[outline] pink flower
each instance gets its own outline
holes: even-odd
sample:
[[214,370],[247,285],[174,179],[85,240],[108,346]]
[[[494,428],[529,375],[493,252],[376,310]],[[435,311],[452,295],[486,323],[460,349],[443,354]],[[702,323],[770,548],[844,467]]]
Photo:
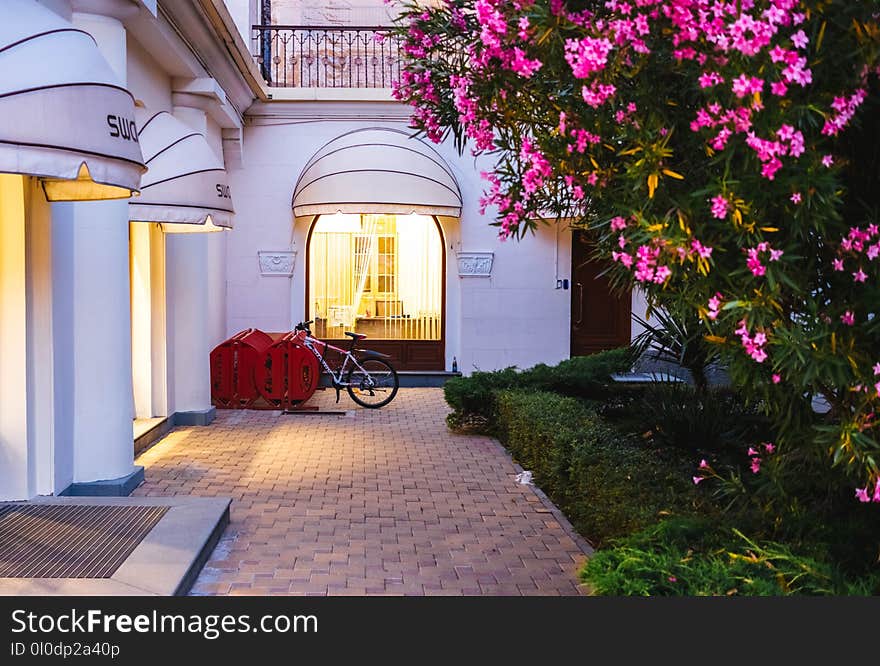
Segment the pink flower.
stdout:
[[698,79],[699,84],[701,88],[709,88],[724,82],[724,78],[717,72],[703,72]]
[[826,154],[822,159],[822,163],[826,168],[830,168],[833,164],[834,163],[834,159],[832,155],[830,154]]
[[759,454],[757,450],[756,450],[752,447],[750,447],[747,452],[747,455],[752,456],[760,455]]
[[625,218],[618,216],[611,219],[610,224],[612,231],[620,231],[626,228],[627,224]]
[[786,83],[782,81],[777,81],[770,84],[771,93],[779,97],[784,97],[787,93],[788,89]]
[[847,310],[840,318],[844,324],[849,326],[853,326],[855,321],[854,316],[854,312]]
[[853,278],[855,282],[864,283],[867,279],[867,275],[860,269],[855,273],[853,273]]
[[694,476],[692,478],[694,484],[697,485],[703,481],[704,481],[706,477]]
[[875,376],[880,375],[880,361],[873,366],[873,373]]
[[809,38],[806,36],[805,32],[801,29],[791,37],[792,41],[797,48],[802,49],[806,47],[809,42]]
[[723,220],[727,218],[729,205],[728,200],[723,195],[719,194],[711,199],[712,206],[711,211],[714,218]]
[[738,98],[742,98],[749,94],[758,93],[762,91],[764,86],[764,80],[752,77],[749,77],[745,74],[741,74],[738,78],[734,79],[732,86],[732,90]]
[[708,469],[709,465],[705,459],[702,459],[699,465],[699,469]]
[[779,384],[781,381],[781,376],[778,374],[774,373],[771,377],[773,384]]
[[714,321],[718,316],[723,296],[719,291],[713,297],[708,300],[707,307],[708,311],[707,316],[709,319]]
[[835,271],[841,272],[845,270],[844,265],[844,263],[842,259],[837,258],[833,260],[833,267]]
[[673,583],[677,582],[677,578],[674,576],[668,576],[668,581],[672,583]]
[[798,192],[796,192],[791,195],[790,200],[795,204],[800,204],[802,200],[802,195]]
[[880,382],[876,382],[874,386],[876,390],[877,396],[880,397]]
[[860,502],[865,503],[869,502],[870,498],[868,493],[867,488],[858,488],[855,492],[855,496]]
[[772,454],[776,447],[775,446],[772,442],[765,442],[763,445],[767,453]]
[[753,474],[759,473],[761,466],[761,457],[753,457],[751,460],[750,468]]

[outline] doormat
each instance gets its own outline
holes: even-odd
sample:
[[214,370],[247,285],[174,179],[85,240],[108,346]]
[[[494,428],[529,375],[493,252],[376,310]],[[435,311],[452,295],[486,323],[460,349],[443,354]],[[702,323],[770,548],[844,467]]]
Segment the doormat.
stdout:
[[169,509],[163,506],[106,506],[11,503],[0,505],[0,578],[110,578]]

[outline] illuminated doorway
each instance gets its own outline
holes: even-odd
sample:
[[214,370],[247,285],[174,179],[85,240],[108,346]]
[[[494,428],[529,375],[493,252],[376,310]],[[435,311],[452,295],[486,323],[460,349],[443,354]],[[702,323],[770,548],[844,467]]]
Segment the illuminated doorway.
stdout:
[[133,439],[137,440],[167,418],[166,356],[165,255],[165,242],[162,230],[158,224],[136,222],[129,225],[129,245],[131,303],[133,406]]
[[445,257],[442,233],[436,218],[422,215],[337,214],[316,217],[309,234],[306,298],[308,319],[316,320],[312,330],[318,338],[330,341],[347,342],[346,330],[368,335],[364,346],[390,355],[401,370],[444,370]]

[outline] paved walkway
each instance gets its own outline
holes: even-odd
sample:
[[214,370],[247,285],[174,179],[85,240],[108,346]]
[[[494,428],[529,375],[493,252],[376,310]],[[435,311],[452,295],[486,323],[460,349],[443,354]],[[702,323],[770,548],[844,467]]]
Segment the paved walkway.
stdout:
[[[188,495],[232,497],[231,523],[194,586],[192,594],[247,594],[566,595],[583,593],[575,575],[586,548],[548,501],[530,487],[515,483],[517,468],[498,442],[490,438],[449,433],[443,421],[448,410],[440,389],[401,389],[394,403],[378,411],[358,409],[344,394],[339,407],[348,411],[346,416],[284,416],[277,412],[221,411],[211,428],[179,427],[137,459],[146,469],[146,483],[135,492],[136,496]],[[315,401],[325,409],[335,408],[333,391],[318,392]]]

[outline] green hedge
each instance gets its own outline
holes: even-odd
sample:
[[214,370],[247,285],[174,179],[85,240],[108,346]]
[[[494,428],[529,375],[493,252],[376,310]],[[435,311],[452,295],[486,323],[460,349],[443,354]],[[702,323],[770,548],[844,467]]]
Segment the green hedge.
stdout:
[[603,421],[593,410],[577,399],[543,391],[508,390],[495,393],[496,424],[495,432],[522,466],[534,473],[535,481],[568,517],[578,531],[597,547],[612,538],[624,535],[656,522],[664,515],[675,514],[689,515],[698,509],[697,494],[691,480],[694,462],[677,451],[658,451],[645,448],[637,439],[623,435]]
[[629,348],[621,348],[582,357],[575,357],[561,362],[554,366],[540,364],[522,372],[512,368],[490,372],[476,372],[469,376],[450,379],[444,387],[446,401],[454,409],[447,419],[448,424],[455,429],[467,428],[487,432],[492,432],[496,406],[494,393],[500,390],[517,388],[555,392],[564,395],[585,398],[604,398],[609,394],[612,374],[625,371],[632,365]]

